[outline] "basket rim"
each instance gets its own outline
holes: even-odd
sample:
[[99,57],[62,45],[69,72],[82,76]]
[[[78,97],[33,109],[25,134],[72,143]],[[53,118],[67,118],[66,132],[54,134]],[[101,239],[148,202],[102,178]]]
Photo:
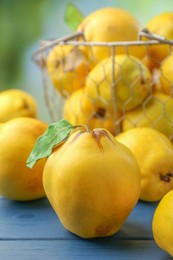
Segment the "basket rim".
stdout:
[[[142,28],[139,32],[138,36],[138,40],[134,41],[120,41],[112,42],[86,41],[84,35],[82,31],[80,31],[67,35],[66,36],[53,39],[46,40],[42,40],[40,41],[40,45],[37,51],[34,52],[32,56],[33,62],[34,60],[37,64],[38,58],[38,56],[42,54],[45,51],[56,45],[62,45],[60,46],[67,45],[71,45],[75,47],[80,46],[85,46],[90,47],[97,46],[106,47],[110,47],[114,48],[120,46],[126,47],[131,46],[141,46],[156,45],[163,44],[172,46],[173,44],[173,39],[169,40],[162,36],[151,32],[146,28]],[[80,37],[84,38],[83,39],[83,41],[79,41],[76,39]],[[142,37],[146,37],[148,40],[144,41],[143,39],[142,41]]]

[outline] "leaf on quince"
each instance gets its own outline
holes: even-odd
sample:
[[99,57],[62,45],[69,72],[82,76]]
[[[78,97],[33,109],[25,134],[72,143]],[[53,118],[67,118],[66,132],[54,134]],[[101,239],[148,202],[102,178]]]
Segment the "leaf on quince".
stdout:
[[75,31],[80,23],[83,21],[84,17],[84,16],[78,8],[72,3],[68,3],[66,7],[65,14],[64,18],[67,25],[71,30]]
[[76,127],[72,125],[67,121],[63,119],[55,123],[49,124],[48,128],[44,134],[39,137],[38,138],[35,145],[28,158],[26,162],[27,167],[32,168],[35,163],[40,159],[47,157],[51,154],[54,147],[63,143],[66,139],[70,133],[70,132]]

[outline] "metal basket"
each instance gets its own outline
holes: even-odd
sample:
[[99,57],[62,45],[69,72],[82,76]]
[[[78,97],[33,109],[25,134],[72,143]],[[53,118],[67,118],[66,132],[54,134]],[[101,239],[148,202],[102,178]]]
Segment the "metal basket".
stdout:
[[[134,47],[145,48],[145,58],[140,60],[139,71],[143,71],[141,66],[145,65],[148,58],[153,59],[149,51],[150,46],[157,45],[166,45],[171,53],[172,50],[173,40],[167,40],[159,35],[154,34],[144,28],[140,31],[138,41],[120,42],[86,42],[82,32],[75,33],[62,38],[41,41],[39,48],[33,55],[34,62],[40,67],[42,75],[43,91],[46,105],[50,114],[52,121],[56,121],[63,117],[65,104],[70,97],[77,89],[68,93],[63,85],[61,87],[61,91],[57,90],[54,83],[50,77],[47,65],[48,54],[58,45],[61,50],[61,55],[57,54],[56,58],[62,67],[66,66],[63,61],[62,52],[65,56],[65,46],[70,46],[78,50],[81,48],[87,49],[87,53],[90,53],[90,59],[87,64],[85,77],[81,87],[79,88],[84,89],[87,77],[90,77],[91,71],[95,69],[94,64],[98,63],[95,58],[93,51],[95,47],[100,48],[105,51],[106,50],[108,58],[111,62],[111,81],[105,72],[107,65],[103,65],[102,72],[105,78],[95,83],[96,85],[97,92],[100,92],[99,85],[105,80],[107,85],[110,87],[111,99],[111,109],[109,109],[109,101],[105,99],[105,101],[103,96],[97,97],[97,102],[93,97],[88,95],[89,102],[93,105],[90,113],[86,112],[82,102],[83,98],[81,94],[81,104],[74,105],[75,101],[70,105],[68,105],[68,112],[73,114],[72,124],[87,123],[91,128],[98,127],[106,127],[115,135],[132,127],[143,126],[150,126],[159,130],[168,136],[172,141],[173,137],[173,101],[172,97],[173,93],[173,82],[170,82],[171,90],[166,100],[160,100],[155,93],[160,91],[160,83],[159,79],[161,71],[158,74],[158,70],[154,69],[151,73],[151,79],[149,83],[149,87],[148,94],[136,106],[126,109],[131,101],[133,96],[133,87],[136,83],[126,83],[131,92],[131,96],[122,105],[121,109],[117,108],[118,101],[117,97],[113,93],[117,90],[119,82],[124,79],[120,72],[124,70],[119,65],[119,77],[118,82],[114,72],[118,69],[116,61],[117,53],[118,48],[122,47],[127,57],[135,62],[131,56],[130,48]],[[86,122],[80,122],[80,117],[74,113],[73,106],[78,106],[78,113],[80,109],[83,112],[83,117],[87,118]],[[148,108],[151,102],[157,103],[157,107],[158,113],[153,117],[154,110]],[[80,79],[80,74],[72,71],[71,74],[74,73],[75,82],[79,83]],[[140,110],[139,116],[134,119],[133,113],[134,109],[136,111]],[[125,129],[121,127],[124,122],[128,125]],[[72,85],[73,78],[70,78],[68,84]],[[93,84],[94,80],[93,78],[89,81]],[[144,36],[146,40],[142,40]]]

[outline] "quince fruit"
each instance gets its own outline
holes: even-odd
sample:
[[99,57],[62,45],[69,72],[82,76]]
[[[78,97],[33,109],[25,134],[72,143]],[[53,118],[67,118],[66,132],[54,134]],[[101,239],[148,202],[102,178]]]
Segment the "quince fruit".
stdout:
[[[152,33],[157,34],[163,37],[168,40],[172,40],[173,38],[173,12],[168,12],[170,11],[166,12],[163,12],[151,18],[148,22],[145,27]],[[149,65],[152,69],[155,68],[160,67],[160,63],[168,56],[170,52],[170,48],[169,44],[160,44],[162,43],[153,45],[147,47],[148,51],[148,63],[151,65]]]
[[152,230],[154,238],[155,241],[158,246],[169,254],[173,257],[173,235],[172,237],[173,231],[173,190],[171,190],[162,198],[155,210],[152,222]]
[[[139,32],[141,27],[139,23],[135,17],[130,13],[124,9],[111,7],[107,7],[105,8],[99,9],[94,12],[90,13],[79,25],[76,31],[82,31],[84,35],[85,40],[88,42],[118,42],[137,41]],[[113,49],[106,46],[92,46],[92,52],[88,49],[91,59],[97,63],[103,59],[111,55]],[[146,48],[143,46],[139,46],[128,46],[128,54],[133,55],[141,59],[146,55]],[[117,46],[114,50],[117,54],[127,54],[127,50],[126,46]]]
[[170,95],[172,94],[173,78],[172,68],[173,66],[173,52],[165,58],[161,64],[160,69],[160,80],[161,90],[166,94]]
[[173,188],[173,146],[169,138],[160,132],[152,128],[146,127],[137,127],[129,130],[116,136],[116,140],[128,147],[135,157],[139,165],[141,174],[141,184],[140,199],[145,201],[154,202],[159,200],[169,191]]
[[52,83],[57,90],[62,96],[67,97],[74,92],[74,91],[83,87],[85,83],[85,79],[90,69],[89,61],[88,61],[86,53],[82,50],[82,46],[81,48],[74,47],[70,45],[55,45],[57,46],[53,47],[48,55],[47,60],[47,68],[48,74],[52,82]]
[[91,71],[88,75],[86,81],[86,91],[88,96],[92,99],[96,106],[103,108],[112,108],[116,105],[117,111],[125,111],[130,110],[141,104],[142,101],[146,99],[150,92],[151,88],[152,77],[147,67],[143,65],[141,61],[135,57],[123,54],[121,55],[115,55],[114,60],[111,58],[106,58],[96,65]]
[[35,118],[37,114],[37,104],[35,100],[31,95],[24,91],[17,89],[9,89],[0,92],[0,123],[3,123],[13,118],[20,117],[31,117]]
[[70,96],[70,97],[66,99],[64,106],[64,110],[63,117],[72,124],[75,125],[83,124],[88,126],[91,130],[92,129],[100,127],[105,128],[111,132],[113,134],[115,134],[116,127],[115,123],[118,119],[120,117],[120,113],[115,115],[116,114],[112,112],[114,111],[109,111],[103,108],[95,107],[93,102],[89,99],[86,93],[85,89],[80,89],[76,91]]
[[[87,238],[111,236],[119,230],[138,201],[140,190],[140,169],[134,156],[126,146],[117,142],[112,134],[107,130],[103,128],[96,128],[90,131],[84,126],[74,126],[64,119],[50,125],[44,136],[40,137],[37,142],[35,148],[31,153],[27,160],[27,166],[32,167],[37,160],[45,156],[47,156],[43,174],[43,184],[47,197],[60,220],[66,229],[83,238]],[[41,147],[47,147],[47,150],[44,155]]]
[[50,202],[65,228],[78,236],[85,238],[102,237],[114,235],[119,230],[130,213],[138,201],[140,188],[140,173],[138,165],[133,155],[125,146],[118,143],[110,133],[104,129],[94,129],[88,132],[81,129],[72,134],[60,148],[54,150],[47,160],[45,166],[43,176],[43,183],[45,191]]
[[173,130],[172,126],[173,124],[173,101],[172,97],[162,93],[156,92],[158,93],[155,93],[143,102],[143,105],[136,108],[130,111],[126,112],[126,113],[122,121],[122,130],[123,132],[135,127],[152,127],[161,132],[167,136],[172,140],[173,136]]
[[10,120],[4,123],[0,123],[0,141],[1,145],[0,152],[0,195],[13,200],[18,200],[23,201],[32,200],[40,198],[45,197],[44,189],[42,183],[42,175],[45,159],[41,160],[33,169],[26,168],[26,160],[38,137],[46,131],[47,125],[43,122],[33,118],[19,117]]

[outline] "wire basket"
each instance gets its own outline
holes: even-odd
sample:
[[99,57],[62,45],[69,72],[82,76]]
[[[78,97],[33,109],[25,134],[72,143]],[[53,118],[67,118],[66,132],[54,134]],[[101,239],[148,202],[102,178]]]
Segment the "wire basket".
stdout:
[[[43,91],[45,99],[45,103],[51,116],[52,122],[56,121],[63,117],[69,121],[74,125],[81,124],[86,124],[91,128],[102,127],[106,128],[115,135],[133,127],[142,126],[153,127],[167,135],[172,141],[173,137],[173,78],[170,71],[172,66],[173,73],[173,56],[172,52],[173,40],[167,40],[159,35],[153,34],[144,28],[140,31],[138,41],[122,42],[86,42],[82,32],[78,32],[62,38],[42,41],[37,52],[33,53],[33,59],[40,68],[42,75]],[[161,47],[161,52],[166,50],[167,53],[164,60],[157,60],[152,53],[153,46]],[[140,55],[133,55],[134,51]],[[166,73],[164,70],[165,66],[167,69]],[[140,57],[141,53],[143,53],[142,58]],[[171,61],[167,62],[168,58]],[[168,63],[168,65],[163,64]]]

